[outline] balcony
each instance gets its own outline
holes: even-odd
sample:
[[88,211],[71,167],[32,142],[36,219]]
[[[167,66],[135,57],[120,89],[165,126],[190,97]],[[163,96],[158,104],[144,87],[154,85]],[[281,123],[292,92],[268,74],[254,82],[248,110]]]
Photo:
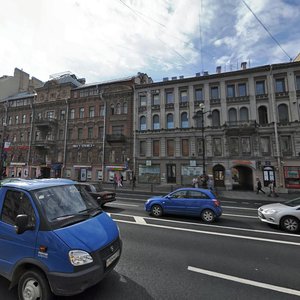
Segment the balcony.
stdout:
[[155,109],[155,111],[159,111],[160,109],[160,105],[158,104],[159,105],[155,104],[157,105],[152,105],[151,108],[154,112]]
[[165,105],[165,109],[174,109],[174,103],[168,103],[166,104]]
[[256,96],[256,100],[267,100],[268,98],[268,94],[256,94],[255,98]]
[[123,143],[126,142],[126,138],[124,134],[107,134],[106,137],[106,141],[109,143],[121,143],[119,142]]
[[44,139],[42,140],[36,140],[32,142],[34,143],[32,143],[34,147],[48,149],[54,147],[56,144],[58,142],[52,139]]
[[54,126],[58,126],[57,125],[58,122],[56,118],[39,118],[35,119],[35,124],[38,128],[42,129],[43,128],[49,128]]
[[256,132],[257,128],[257,124],[256,121],[252,120],[254,121],[233,121],[225,122],[225,134],[228,135],[250,135]]
[[140,106],[139,108],[138,106],[138,111],[139,113],[147,111],[147,106]]
[[227,97],[226,100],[227,103],[245,102],[249,102],[249,96],[239,96],[237,97]]
[[283,92],[276,92],[275,94],[276,98],[288,98],[289,94],[289,92],[285,91],[281,91]]

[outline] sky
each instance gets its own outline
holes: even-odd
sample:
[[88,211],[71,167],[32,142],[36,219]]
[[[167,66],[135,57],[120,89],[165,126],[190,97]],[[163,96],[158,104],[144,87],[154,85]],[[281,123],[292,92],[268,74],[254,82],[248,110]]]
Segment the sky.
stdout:
[[54,74],[68,71],[80,78],[86,78],[87,83],[99,82],[133,76],[140,72],[145,73],[156,82],[166,77],[183,76],[192,77],[207,70],[209,74],[216,73],[216,67],[221,66],[223,72],[240,69],[241,62],[247,62],[247,67],[252,67],[289,61],[295,58],[300,51],[300,1],[296,0],[25,0],[0,0],[0,75],[12,75],[16,67],[43,81],[47,81]]

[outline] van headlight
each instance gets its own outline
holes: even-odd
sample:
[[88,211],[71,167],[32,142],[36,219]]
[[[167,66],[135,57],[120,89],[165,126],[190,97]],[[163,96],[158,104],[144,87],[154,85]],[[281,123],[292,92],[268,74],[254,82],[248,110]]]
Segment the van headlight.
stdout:
[[69,257],[70,261],[73,266],[79,266],[91,263],[93,262],[93,258],[90,255],[90,254],[85,251],[79,250],[72,250],[70,251],[69,252]]

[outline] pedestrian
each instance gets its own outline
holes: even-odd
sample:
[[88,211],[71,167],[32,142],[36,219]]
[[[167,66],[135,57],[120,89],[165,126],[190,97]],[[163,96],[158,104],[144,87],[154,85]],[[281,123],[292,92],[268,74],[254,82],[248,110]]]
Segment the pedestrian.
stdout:
[[264,195],[265,193],[266,192],[262,189],[262,185],[261,182],[259,178],[256,179],[257,183],[257,187],[256,185],[257,189],[256,193],[257,193],[258,195],[260,190]]
[[113,182],[114,189],[116,190],[117,184],[117,177],[116,173],[114,173]]
[[136,177],[137,176],[133,175],[132,182],[132,189],[134,190],[136,183]]
[[119,174],[117,177],[117,185],[118,187],[122,187],[123,185],[122,184],[121,177]]
[[273,196],[274,197],[278,197],[278,193],[277,195],[274,181],[271,181],[269,185],[269,189],[270,189],[268,196],[269,197]]
[[196,177],[194,177],[192,181],[193,186],[194,188],[198,188],[198,178]]
[[207,184],[207,188],[212,191],[213,191],[213,180],[211,176],[208,176]]

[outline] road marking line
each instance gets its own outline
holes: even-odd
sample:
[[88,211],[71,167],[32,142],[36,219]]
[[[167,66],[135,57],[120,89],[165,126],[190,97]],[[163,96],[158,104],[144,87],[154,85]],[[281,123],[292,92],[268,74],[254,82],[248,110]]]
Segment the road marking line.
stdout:
[[252,237],[243,236],[231,234],[221,233],[215,232],[211,232],[200,230],[191,229],[175,227],[166,226],[162,225],[148,224],[149,223],[143,224],[130,221],[120,220],[116,219],[115,221],[118,222],[132,224],[146,226],[160,228],[175,230],[179,231],[183,231],[202,234],[218,236],[229,237],[241,239],[251,240],[258,241],[266,242],[289,245],[300,246],[300,243],[294,242],[285,241],[277,240],[273,240],[264,238]]
[[[186,222],[174,220],[159,219],[151,217],[144,217],[144,219],[163,221],[161,222],[177,223],[187,225],[193,225],[205,227],[211,227],[221,229],[228,229],[240,231],[254,232],[257,233],[263,233],[275,235],[289,236],[297,238],[300,238],[300,235],[282,232],[276,232],[260,230],[241,228],[239,228],[227,226],[222,226],[209,224],[189,222]],[[115,213],[111,213],[114,215],[131,217],[135,217],[136,216],[125,214]]]
[[109,205],[118,206],[118,205],[122,206],[137,207],[140,205],[132,204],[118,203],[120,202],[116,203],[112,202],[110,203],[106,203]]
[[191,271],[203,274],[210,276],[232,281],[240,283],[258,287],[267,289],[279,292],[293,295],[300,296],[300,291],[288,288],[278,286],[270,284],[260,282],[241,278],[233,276],[215,272],[203,269],[197,268],[190,266],[188,266],[188,270]]
[[147,225],[147,224],[143,217],[134,216],[134,218],[136,222],[136,223],[140,224],[144,224]]
[[256,216],[252,216],[242,215],[230,214],[222,213],[222,216],[231,216],[243,218],[247,218],[258,219],[258,217]]
[[238,209],[241,210],[252,210],[257,211],[257,208],[253,208],[241,207],[227,206],[222,205],[222,208]]

